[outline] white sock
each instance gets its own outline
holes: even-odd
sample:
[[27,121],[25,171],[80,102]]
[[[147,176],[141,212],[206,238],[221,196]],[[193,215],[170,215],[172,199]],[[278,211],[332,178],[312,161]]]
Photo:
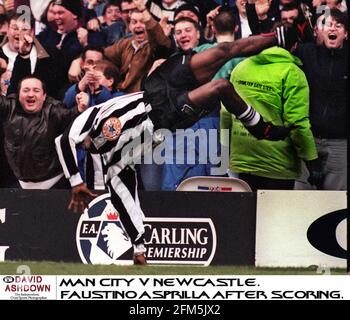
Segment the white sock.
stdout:
[[253,108],[249,105],[247,105],[247,110],[237,117],[244,125],[244,126],[249,127],[256,125],[259,121],[261,117],[259,113]]
[[139,243],[141,244],[133,245],[134,251],[134,255],[138,255],[142,254],[146,252],[146,249],[143,243]]

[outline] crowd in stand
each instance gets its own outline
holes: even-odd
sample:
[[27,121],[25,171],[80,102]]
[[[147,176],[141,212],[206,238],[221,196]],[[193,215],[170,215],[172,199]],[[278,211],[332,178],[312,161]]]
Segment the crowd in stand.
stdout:
[[[348,27],[346,2],[341,0],[242,0],[230,1],[196,0],[0,0],[0,187],[32,189],[68,188],[69,184],[64,177],[53,142],[80,112],[118,96],[142,91],[144,80],[151,71],[177,51],[190,51],[201,52],[219,43],[271,32],[279,21],[296,27],[299,44],[289,52],[281,48],[270,48],[252,58],[233,58],[212,79],[230,79],[242,98],[272,123],[292,128],[290,135],[283,141],[260,141],[250,135],[220,103],[211,108],[212,112],[193,125],[184,140],[184,132],[175,132],[163,142],[168,153],[163,164],[137,164],[142,188],[146,190],[175,190],[186,177],[211,175],[212,157],[200,158],[200,149],[209,149],[207,139],[211,130],[216,130],[217,152],[220,153],[220,128],[229,130],[230,141],[223,142],[230,146],[230,160],[227,166],[227,175],[247,180],[255,189],[300,189],[347,190],[347,73]],[[99,155],[90,153],[83,143],[77,152],[81,177],[90,189],[105,189],[103,160]],[[176,149],[182,143],[186,159],[176,159]],[[194,159],[189,160],[186,156],[193,151]]]

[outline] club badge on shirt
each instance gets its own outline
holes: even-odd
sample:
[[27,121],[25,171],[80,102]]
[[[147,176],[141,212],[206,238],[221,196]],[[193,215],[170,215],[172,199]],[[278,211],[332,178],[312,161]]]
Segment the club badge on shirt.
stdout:
[[120,120],[116,117],[110,117],[112,118],[108,118],[103,125],[102,130],[102,132],[105,138],[109,141],[113,141],[120,137],[121,131],[122,126]]

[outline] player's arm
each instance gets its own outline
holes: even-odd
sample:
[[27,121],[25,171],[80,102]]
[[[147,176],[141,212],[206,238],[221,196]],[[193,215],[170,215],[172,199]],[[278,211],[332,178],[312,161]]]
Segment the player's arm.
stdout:
[[233,42],[223,42],[218,44],[218,45],[203,51],[196,54],[191,57],[190,64],[192,70],[196,78],[201,85],[209,81],[220,68],[228,61],[233,58],[255,55],[267,48],[277,45],[287,49],[289,49],[292,43],[295,44],[295,34],[296,32],[294,27],[287,27],[280,25],[271,33],[248,37],[237,40]]
[[91,130],[99,109],[95,107],[96,108],[90,108],[85,112],[78,116],[71,125],[71,126],[66,129],[64,133],[55,139],[57,153],[63,169],[65,176],[69,180],[72,187],[72,198],[68,208],[76,212],[81,212],[86,205],[85,199],[89,196],[95,196],[87,188],[80,175],[78,167],[77,152],[77,146],[83,142]]
[[80,183],[82,184],[77,185],[72,188],[72,194],[68,209],[71,210],[76,213],[83,213],[84,209],[88,206],[88,202],[89,203],[91,198],[93,198],[97,196],[97,194],[91,192],[87,187],[85,183]]

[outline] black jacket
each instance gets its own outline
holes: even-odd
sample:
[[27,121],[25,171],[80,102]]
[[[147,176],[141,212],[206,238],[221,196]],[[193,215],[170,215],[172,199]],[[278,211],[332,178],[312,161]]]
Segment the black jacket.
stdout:
[[264,21],[259,21],[255,8],[255,3],[246,3],[246,12],[250,29],[251,29],[253,35],[258,35],[256,34],[271,32],[273,26],[276,22],[281,20],[280,12],[279,7],[279,1],[272,1],[270,8],[267,14],[267,19],[263,20]]
[[[70,66],[71,62],[76,58],[80,56],[84,49],[80,43],[76,31],[72,31],[67,34],[62,42],[60,50],[64,58],[64,65]],[[42,31],[37,35],[37,38],[45,49],[49,51],[55,50],[60,42],[62,37],[62,35],[48,27]],[[105,47],[106,41],[105,34],[102,32],[96,32],[89,30],[88,35],[88,45],[91,46],[101,47]]]
[[[255,4],[251,4],[247,3],[246,8],[247,16],[249,25],[253,35],[256,35],[262,33],[267,33],[272,31],[275,24],[281,21],[281,14],[279,6],[279,1],[272,1],[271,7],[267,14],[267,19],[260,21],[259,20],[255,10]],[[295,21],[297,30],[297,34],[299,39],[302,43],[310,42],[314,41],[313,29],[306,19],[300,5],[298,9],[299,13],[298,19]]]
[[0,122],[0,188],[10,188],[15,186],[17,181],[8,163],[7,159],[5,155],[4,146],[4,137],[2,125]]
[[[64,87],[68,84],[68,76],[67,78],[68,67],[63,64],[63,56],[59,50],[53,50],[49,51],[44,49],[38,41],[34,38],[34,43],[37,53],[37,61],[35,67],[34,72],[31,71],[31,62],[30,58],[23,58],[19,55],[17,55],[13,68],[7,95],[17,93],[18,85],[21,79],[27,76],[32,75],[37,77],[44,81],[48,95],[57,99],[63,98]],[[0,57],[4,59],[8,63],[8,58],[4,53],[2,49],[0,49]]]
[[347,138],[347,100],[348,78],[347,58],[348,50],[347,45],[341,49],[331,50],[323,46],[319,46],[313,43],[301,44],[295,53],[303,61],[303,69],[307,77],[310,89],[310,120],[313,133],[316,137],[336,139],[343,139]]
[[66,109],[61,102],[48,97],[46,100],[42,109],[39,113],[32,114],[26,113],[19,104],[15,95],[12,95],[7,98],[0,97],[0,121],[2,122],[4,131],[4,146],[6,155],[9,163],[17,179],[24,181],[38,182],[52,178],[63,172],[56,152],[54,139],[61,134],[70,123],[78,114],[77,108],[70,109]]

